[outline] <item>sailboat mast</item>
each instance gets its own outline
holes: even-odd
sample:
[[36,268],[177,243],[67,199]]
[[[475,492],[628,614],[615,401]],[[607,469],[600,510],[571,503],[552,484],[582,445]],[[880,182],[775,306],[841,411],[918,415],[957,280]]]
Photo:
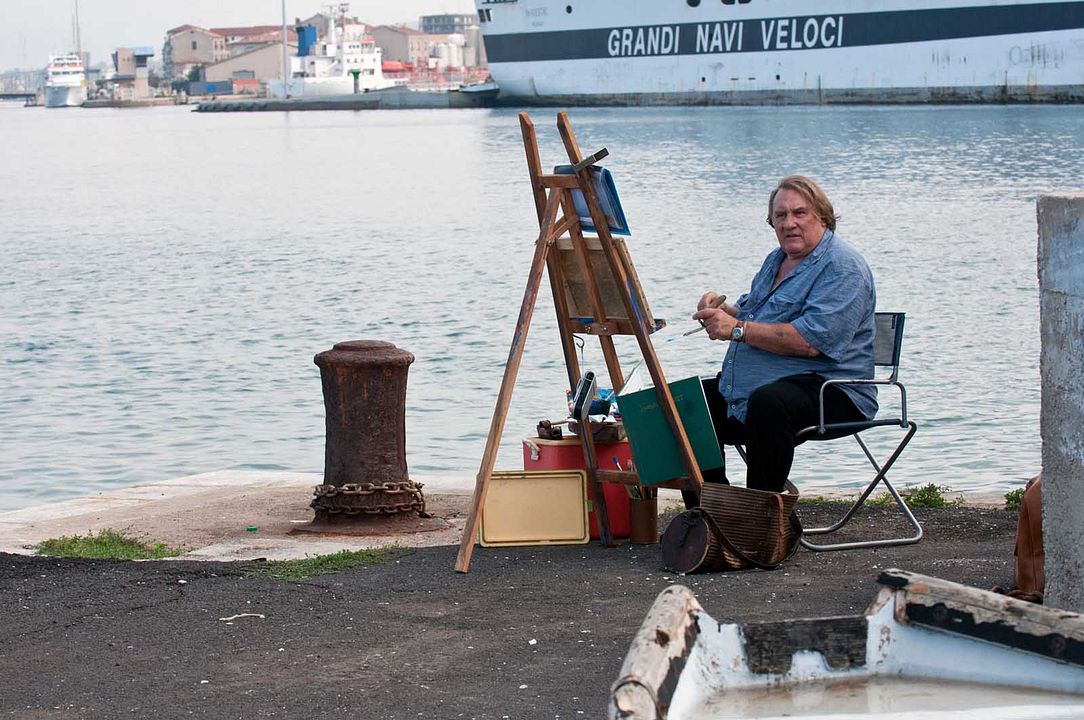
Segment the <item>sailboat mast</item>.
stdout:
[[283,98],[289,98],[289,82],[290,78],[289,65],[289,59],[287,33],[286,0],[282,0],[282,42],[283,68]]
[[79,23],[79,15],[78,0],[74,0],[74,38],[77,55],[79,56],[81,63],[83,59],[81,47],[81,39]]

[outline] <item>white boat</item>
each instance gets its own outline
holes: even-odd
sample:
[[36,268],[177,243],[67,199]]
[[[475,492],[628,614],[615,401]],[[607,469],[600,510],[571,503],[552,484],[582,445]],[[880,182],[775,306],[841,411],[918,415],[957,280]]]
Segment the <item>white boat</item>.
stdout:
[[504,100],[521,103],[575,105],[994,102],[1084,102],[1084,2],[940,0],[683,0],[476,0],[490,70]]
[[899,720],[1076,719],[1084,717],[1084,617],[941,580],[890,569],[881,575],[882,590],[864,615],[857,616],[740,624],[720,623],[709,616],[686,587],[674,585],[661,592],[637,634],[610,694],[610,720],[721,720],[725,718],[805,718],[809,720]]
[[327,19],[328,30],[324,39],[308,47],[299,41],[299,55],[290,57],[290,78],[288,82],[288,92],[284,92],[282,80],[268,82],[269,95],[280,98],[318,97],[355,94],[392,87],[396,83],[384,77],[382,69],[382,53],[371,36],[366,35],[364,25],[349,23],[346,17],[348,3],[339,3],[337,16],[322,13]]
[[87,91],[85,69],[81,57],[75,52],[61,55],[51,56],[49,64],[46,69],[46,77],[44,91],[44,103],[46,108],[69,107],[77,107],[82,105],[87,96]]

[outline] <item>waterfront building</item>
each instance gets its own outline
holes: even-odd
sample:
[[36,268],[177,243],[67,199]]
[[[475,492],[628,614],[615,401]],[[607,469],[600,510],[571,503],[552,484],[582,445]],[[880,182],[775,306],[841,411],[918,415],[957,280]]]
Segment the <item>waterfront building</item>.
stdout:
[[226,38],[204,28],[186,24],[167,31],[162,53],[164,78],[169,81],[185,80],[194,67],[204,67],[221,61],[229,57],[229,52],[226,46]]
[[[272,44],[266,44],[205,67],[204,76],[207,82],[220,82],[232,79],[234,92],[253,93],[257,92],[260,85],[272,80],[280,80],[283,72],[283,54],[281,42]],[[297,54],[297,42],[288,42],[288,53],[293,59]]]
[[111,55],[115,71],[111,79],[113,84],[113,99],[120,100],[135,100],[150,97],[148,60],[155,55],[152,47],[137,47],[135,48],[119,48]]
[[398,25],[392,26],[382,25],[370,27],[370,34],[382,51],[384,60],[406,64],[418,68],[427,68],[430,54],[430,38],[427,34],[409,27]]
[[445,14],[427,15],[419,17],[419,28],[421,32],[434,35],[465,34],[468,28],[479,28],[479,19],[477,14],[471,13],[463,14]]
[[419,17],[419,29],[426,34],[437,36],[459,35],[463,37],[463,60],[462,65],[468,67],[480,67],[486,65],[486,54],[480,26],[479,15],[471,13],[464,14],[446,14],[426,15]]
[[[273,25],[257,25],[259,26],[237,27],[211,28],[210,32],[222,36],[225,40],[227,50],[231,58],[247,54],[255,50],[271,45],[277,45],[281,50],[282,36],[282,27]],[[287,42],[297,44],[297,34],[295,28],[289,27],[287,31]]]

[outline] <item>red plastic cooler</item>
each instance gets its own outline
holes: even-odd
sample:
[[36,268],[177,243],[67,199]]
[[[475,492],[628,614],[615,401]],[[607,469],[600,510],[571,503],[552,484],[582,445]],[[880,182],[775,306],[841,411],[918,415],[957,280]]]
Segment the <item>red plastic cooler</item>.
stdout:
[[[523,440],[523,461],[525,470],[582,469],[587,469],[581,440],[577,437],[552,440],[531,437]],[[624,485],[612,483],[602,483],[610,524],[611,534],[616,538],[627,538],[630,534],[630,500]],[[613,443],[595,443],[598,466],[603,469],[619,469],[613,459],[615,456],[623,469],[627,468],[631,458],[631,453],[627,440]],[[589,514],[590,537],[595,540],[599,537],[596,516],[592,505]],[[593,493],[589,483],[588,492]]]

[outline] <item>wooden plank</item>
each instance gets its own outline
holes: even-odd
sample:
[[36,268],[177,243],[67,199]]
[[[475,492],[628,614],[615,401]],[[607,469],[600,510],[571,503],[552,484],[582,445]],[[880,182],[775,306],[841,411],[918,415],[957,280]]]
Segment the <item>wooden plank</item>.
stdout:
[[[698,493],[703,485],[703,478],[687,435],[682,424],[657,356],[651,343],[645,324],[635,323],[635,334],[648,371],[654,383],[661,407],[674,435],[682,461],[694,490]],[[628,287],[628,274],[621,257],[614,246],[605,215],[601,211],[589,172],[585,167],[577,176],[600,241],[613,270],[614,277],[622,287]],[[558,129],[570,161],[575,164],[583,158],[566,113],[560,112],[558,116]],[[630,293],[622,293],[629,319],[638,318],[637,310]]]
[[[563,276],[561,265],[556,259],[556,253],[551,251],[548,257],[547,265],[557,321],[559,334],[569,382],[569,387],[573,392],[581,374],[575,341],[573,335],[575,330],[569,318],[569,311],[565,289],[565,280]],[[578,224],[576,217],[571,219]],[[551,192],[568,192],[555,190]]]
[[615,545],[611,532],[606,499],[599,473],[597,454],[592,432],[584,432],[579,435],[582,442],[587,470],[590,480],[597,523],[599,529],[600,543],[607,547],[611,547]]
[[816,651],[822,655],[828,667],[834,670],[846,670],[865,666],[866,658],[868,622],[866,616],[846,616],[841,617],[748,623],[742,625],[746,656],[750,671],[759,674],[776,674],[783,675],[790,671],[794,654],[801,651]]
[[[600,481],[605,482],[626,485],[641,485],[638,473],[634,471],[624,471],[599,469],[598,473]],[[663,483],[648,486],[656,489],[660,488],[681,490],[686,488],[686,477],[682,477]]]
[[[589,259],[589,263],[602,298],[607,320],[622,319],[629,320],[623,296],[630,291],[634,293],[635,306],[651,333],[658,329],[628,253],[626,242],[623,238],[612,237],[614,245],[625,260],[625,266],[629,272],[629,288],[624,287],[615,279],[607,256],[597,235],[583,235]],[[562,237],[558,239],[556,256],[565,268],[573,317],[594,317],[571,238]],[[634,334],[629,323],[629,331],[620,334]]]
[[579,187],[578,180],[575,175],[564,174],[564,175],[545,174],[538,177],[538,181],[543,187],[553,189],[571,189]]
[[655,320],[652,314],[645,294],[631,259],[625,240],[619,237],[613,237],[612,241],[625,269],[628,285],[628,291],[632,295],[635,305],[638,309],[636,316],[642,318],[649,334],[654,332]]
[[[573,218],[577,221],[569,227],[569,236],[580,273],[584,281],[593,315],[597,320],[604,323],[606,319],[605,310],[595,274],[592,270],[582,231],[570,191],[561,190],[562,209],[566,218]],[[593,434],[585,432],[581,436],[592,491],[601,544],[608,547],[614,545],[610,527],[607,504],[602,485],[598,478],[596,456]],[[607,336],[600,336],[600,341],[611,382],[620,383],[621,375],[612,339]],[[620,387],[620,384],[614,384],[613,387]]]
[[936,578],[891,568],[882,573],[877,581],[896,592],[895,612],[896,620],[954,633],[1034,653],[1084,667],[1084,615],[1054,609]]
[[[599,287],[599,273],[593,268],[582,230],[579,225],[573,201],[569,192],[565,192],[563,208],[566,217],[572,216],[577,218],[577,224],[570,229],[569,236],[586,289],[593,317],[597,322],[605,324],[607,320],[607,311]],[[600,344],[612,388],[619,388],[623,386],[623,375],[612,338],[606,335],[600,335]]]
[[610,694],[609,717],[663,720],[672,698],[673,691],[701,631],[696,619],[704,613],[691,590],[680,585],[667,587],[656,599],[636,634]]
[[537,144],[536,135],[533,123],[526,112],[520,112],[519,117],[530,181],[540,228],[543,224],[543,219],[547,200],[546,191],[541,181],[542,174],[540,157]]
[[[578,334],[597,335],[635,335],[634,323],[626,318],[617,318],[609,317],[605,323],[597,323],[588,318],[579,318],[573,314],[570,321],[573,332]],[[656,331],[666,326],[666,320],[657,320],[653,328]]]
[[539,235],[519,314],[490,428],[473,495],[471,508],[461,539],[455,567],[458,572],[467,572],[475,543],[480,512],[484,504],[489,480],[492,473],[523,351],[547,258],[554,241],[548,231],[555,218],[560,205],[559,191],[551,191],[544,212]]

